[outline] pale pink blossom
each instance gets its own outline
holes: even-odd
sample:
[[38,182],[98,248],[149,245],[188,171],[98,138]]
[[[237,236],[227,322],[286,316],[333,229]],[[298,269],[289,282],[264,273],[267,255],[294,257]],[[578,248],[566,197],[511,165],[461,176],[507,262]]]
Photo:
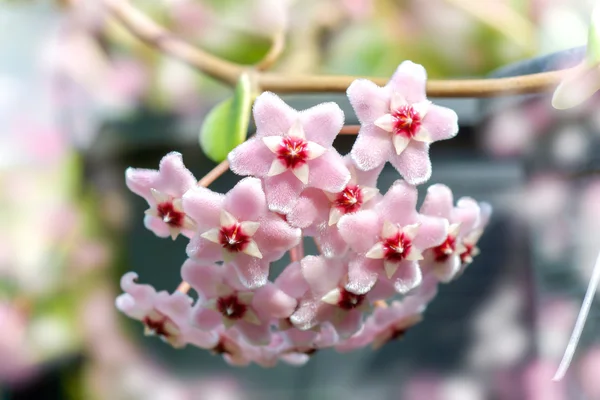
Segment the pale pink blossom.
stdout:
[[451,191],[446,185],[436,184],[428,188],[427,195],[420,210],[421,214],[448,219],[449,225],[448,234],[443,243],[425,252],[421,268],[431,270],[441,282],[448,282],[453,279],[460,269],[462,262],[460,256],[468,250],[463,241],[479,225],[480,211],[478,203],[472,199],[464,197],[458,200],[456,208],[453,203],[453,196]]
[[357,269],[374,281],[379,277],[384,277],[392,281],[396,292],[405,293],[421,284],[422,276],[418,261],[422,260],[424,251],[442,244],[448,234],[448,223],[446,219],[418,214],[416,210],[417,189],[403,181],[397,181],[387,192],[373,210],[365,210],[343,216],[338,225],[342,236],[354,251],[358,253]]
[[345,115],[336,103],[323,103],[301,112],[293,109],[272,93],[266,91],[256,99],[253,110],[257,131],[254,136],[234,149],[228,156],[232,171],[240,175],[253,175],[263,180],[269,209],[284,214],[289,213],[297,201],[303,189],[312,187],[334,193],[343,190],[350,178],[350,174],[341,157],[332,146],[332,142],[343,126]]
[[256,178],[246,178],[241,181],[224,196],[202,187],[190,191],[183,197],[183,210],[195,220],[198,231],[187,247],[187,254],[195,260],[210,263],[218,261],[230,262],[234,265],[244,285],[251,289],[266,285],[269,269],[269,263],[280,258],[288,250],[298,244],[301,233],[300,229],[294,228],[278,215],[269,211],[260,180]]
[[157,292],[152,286],[145,284],[136,284],[137,274],[130,272],[121,277],[121,287],[125,293],[121,294],[116,300],[116,305],[118,309],[130,317],[142,321],[145,327],[144,332],[147,336],[157,336],[174,347],[181,348],[191,344],[206,349],[214,347],[217,342],[217,335],[213,332],[205,332],[190,325],[192,299],[185,294],[178,292],[170,294],[165,291]]
[[435,105],[427,100],[425,87],[427,78],[425,68],[406,60],[398,68],[386,86],[380,87],[365,79],[360,79],[353,82],[348,89],[347,94],[362,126],[351,153],[356,165],[363,170],[375,169],[389,160],[406,181],[412,184],[422,184],[431,177],[431,164],[429,156],[429,144],[454,137],[458,132],[457,114],[450,109]]
[[129,189],[145,199],[150,207],[146,212],[144,223],[146,227],[160,237],[166,237],[171,236],[174,240],[180,233],[188,237],[193,237],[194,224],[192,220],[184,211],[182,205],[182,198],[185,193],[196,185],[196,180],[191,172],[184,166],[181,154],[176,152],[171,152],[161,159],[159,170],[128,168],[126,172],[126,183]]

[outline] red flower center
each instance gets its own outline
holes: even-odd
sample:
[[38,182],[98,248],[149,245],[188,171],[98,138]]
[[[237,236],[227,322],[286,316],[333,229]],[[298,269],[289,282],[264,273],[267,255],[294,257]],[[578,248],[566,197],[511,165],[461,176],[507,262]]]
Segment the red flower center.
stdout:
[[277,158],[288,168],[293,169],[304,164],[308,158],[308,154],[307,143],[304,139],[295,137],[284,137],[277,152]]
[[417,133],[422,123],[421,117],[411,105],[405,105],[392,112],[392,115],[394,119],[393,133],[395,134],[402,135],[408,138],[414,137]]
[[247,305],[240,302],[238,298],[235,294],[225,297],[221,297],[217,299],[217,309],[221,314],[227,318],[234,320],[242,319],[247,311]]
[[433,249],[435,260],[438,262],[444,262],[455,252],[456,248],[456,238],[449,235],[443,243],[439,246]]
[[340,288],[340,292],[341,294],[340,298],[338,302],[338,307],[339,307],[345,310],[351,310],[360,306],[364,300],[366,296],[364,294],[360,295],[350,292],[343,288]]
[[465,264],[468,263],[472,262],[473,258],[473,250],[475,247],[475,245],[465,243],[464,246],[466,250],[460,254],[461,263]]
[[412,241],[406,237],[404,233],[400,232],[394,236],[389,238],[384,239],[383,243],[384,251],[384,257],[386,260],[395,262],[402,261],[410,251],[412,245]]
[[338,194],[334,202],[334,206],[341,210],[345,214],[355,212],[359,210],[362,205],[363,201],[363,197],[361,189],[358,185],[348,185],[342,192]]
[[219,242],[222,246],[224,248],[231,252],[239,252],[244,250],[250,240],[250,236],[244,234],[239,223],[237,223],[227,227],[221,227],[219,233]]
[[145,317],[142,321],[145,326],[146,326],[147,330],[153,334],[168,340],[174,334],[167,329],[167,324],[171,324],[175,328],[175,324],[167,317],[161,314],[158,318],[153,318],[149,315]]
[[184,212],[178,211],[174,208],[172,201],[167,201],[157,205],[157,209],[158,215],[164,222],[170,226],[175,228],[179,228],[183,227],[185,216],[186,215]]

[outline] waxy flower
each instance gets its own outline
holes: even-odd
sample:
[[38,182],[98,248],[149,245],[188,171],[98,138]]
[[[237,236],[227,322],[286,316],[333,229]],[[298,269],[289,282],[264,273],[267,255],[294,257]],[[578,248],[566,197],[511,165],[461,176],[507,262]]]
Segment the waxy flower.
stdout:
[[249,288],[256,288],[264,285],[267,281],[270,261],[277,260],[288,250],[299,243],[301,232],[298,228],[293,228],[278,215],[269,211],[260,180],[253,178],[246,178],[241,181],[225,195],[219,194],[205,188],[199,187],[186,193],[183,199],[184,210],[196,221],[198,231],[187,246],[187,254],[195,260],[210,263],[218,261],[231,262],[235,267],[243,283]]
[[126,185],[133,192],[144,198],[150,206],[146,213],[144,221],[145,226],[161,238],[170,236],[174,239],[181,233],[188,237],[192,237],[194,228],[194,221],[183,211],[181,198],[187,191],[195,186],[197,182],[191,172],[184,166],[181,154],[173,151],[162,158],[158,170],[128,168],[126,172]]
[[377,179],[383,167],[368,171],[362,171],[356,168],[350,156],[345,156],[344,161],[351,174],[351,179],[343,190],[338,193],[331,193],[312,188],[305,190],[294,208],[286,217],[287,221],[292,225],[302,228],[305,236],[314,237],[319,244],[322,252],[327,257],[342,257],[348,249],[348,245],[339,234],[337,224],[341,216],[365,209],[372,208],[380,192],[376,187]]
[[426,73],[423,67],[406,60],[399,67],[386,86],[380,87],[365,79],[360,79],[353,82],[347,92],[348,96],[361,125],[360,131],[351,153],[356,165],[363,170],[370,170],[378,167],[389,160],[406,181],[412,184],[421,184],[431,177],[431,164],[429,156],[429,143],[452,138],[458,133],[457,114],[452,110],[432,104],[426,97]]
[[343,111],[334,103],[323,103],[301,112],[292,109],[273,93],[265,92],[256,99],[253,110],[257,131],[254,137],[235,148],[228,156],[232,171],[240,175],[251,175],[263,179],[269,210],[284,214],[289,213],[297,201],[303,189],[313,187],[334,193],[343,190],[350,178],[350,174],[336,150],[331,145],[344,123]]
[[453,196],[451,190],[445,185],[437,184],[428,188],[427,195],[420,210],[422,214],[447,219],[450,223],[447,237],[442,244],[429,250],[424,253],[425,260],[420,264],[423,269],[430,269],[441,282],[448,282],[453,279],[460,269],[463,261],[470,262],[472,258],[473,247],[469,250],[468,246],[473,246],[473,241],[472,235],[479,224],[480,214],[480,208],[477,202],[470,198],[462,198],[458,200],[456,208],[453,204]]
[[250,291],[240,282],[236,273],[230,265],[203,265],[188,259],[182,267],[182,278],[192,286],[198,293],[199,299],[194,309],[192,320],[194,325],[204,330],[210,331],[224,325],[227,330],[234,327],[252,344],[264,345],[270,342],[270,324],[273,319],[286,318],[292,314],[297,304],[296,300],[290,297],[271,283],[267,284],[256,291]]
[[130,272],[121,277],[121,287],[125,292],[116,299],[116,307],[131,318],[142,321],[145,327],[144,334],[151,336],[157,335],[164,341],[176,348],[181,348],[188,344],[192,344],[199,347],[207,349],[214,347],[217,342],[217,335],[213,332],[206,332],[192,327],[189,322],[191,314],[192,299],[183,293],[177,292],[170,294],[164,291],[158,292],[150,285],[136,283],[137,274]]
[[343,216],[338,225],[341,235],[355,252],[362,256],[357,259],[357,268],[374,280],[383,276],[393,282],[396,292],[405,293],[421,284],[422,276],[418,261],[423,259],[423,251],[441,245],[448,235],[448,220],[418,214],[416,210],[417,196],[417,189],[403,181],[396,181],[373,210],[366,210]]
[[480,214],[478,222],[474,229],[464,237],[463,244],[465,248],[463,252],[460,253],[461,263],[462,263],[460,273],[462,273],[467,266],[473,262],[474,257],[480,254],[480,251],[477,244],[489,222],[492,212],[492,208],[490,204],[483,202],[479,202]]

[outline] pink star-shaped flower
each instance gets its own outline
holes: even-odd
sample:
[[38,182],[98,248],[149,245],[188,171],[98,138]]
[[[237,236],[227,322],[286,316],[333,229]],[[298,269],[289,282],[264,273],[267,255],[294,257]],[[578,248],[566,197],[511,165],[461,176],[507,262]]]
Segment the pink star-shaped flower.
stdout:
[[301,112],[294,110],[273,93],[265,92],[256,99],[253,110],[257,131],[253,137],[237,147],[228,155],[232,171],[240,175],[252,175],[263,179],[268,203],[270,210],[284,214],[289,213],[304,188],[313,187],[331,192],[339,192],[345,187],[350,177],[349,172],[342,161],[341,157],[331,144],[344,124],[344,116],[342,110],[334,103],[323,103]]
[[196,222],[198,231],[187,246],[188,256],[198,261],[211,263],[218,261],[231,262],[236,268],[243,283],[250,289],[260,287],[267,282],[270,262],[278,259],[288,250],[298,244],[301,234],[300,230],[292,227],[280,216],[268,210],[264,192],[260,180],[256,178],[246,178],[241,181],[225,195],[213,192],[208,189],[200,187],[186,193],[183,199],[183,208]]
[[360,79],[353,82],[348,89],[347,94],[361,125],[360,131],[351,152],[352,157],[360,169],[369,170],[376,168],[388,161],[393,165],[407,182],[417,185],[426,182],[431,177],[431,164],[429,156],[429,143],[454,137],[458,133],[457,114],[450,109],[434,105],[426,99],[426,72],[423,67],[406,60],[398,68],[386,86],[380,87],[365,79]]
[[191,314],[192,299],[183,293],[177,292],[170,294],[164,291],[158,292],[150,285],[136,283],[137,274],[130,272],[121,277],[121,286],[125,293],[116,298],[116,307],[131,318],[142,321],[145,327],[144,334],[151,336],[157,335],[164,341],[176,348],[183,348],[187,343],[206,349],[212,348],[217,342],[217,335],[212,332],[206,332],[191,326],[189,322]]
[[216,265],[203,265],[191,260],[187,260],[182,267],[182,278],[192,286],[199,294],[199,299],[194,309],[192,320],[195,325],[204,330],[212,330],[224,325],[226,329],[234,327],[252,344],[263,345],[270,342],[270,324],[273,319],[286,318],[292,314],[297,304],[296,300],[287,295],[270,282],[255,291],[248,290],[239,280],[236,273],[228,263],[222,266]]
[[128,168],[126,172],[126,183],[129,189],[145,199],[151,207],[146,212],[144,223],[146,227],[160,237],[166,237],[170,236],[174,239],[181,233],[188,237],[192,237],[195,226],[193,220],[183,211],[181,199],[188,190],[196,186],[197,182],[192,173],[184,166],[181,154],[176,152],[171,152],[161,159],[159,170]]
[[370,209],[380,193],[376,187],[377,179],[383,167],[368,171],[363,171],[356,169],[352,160],[349,156],[345,156],[344,161],[351,174],[351,179],[343,190],[338,193],[331,193],[312,188],[305,190],[294,208],[286,217],[288,222],[292,225],[303,229],[303,235],[310,237],[314,237],[319,244],[323,255],[327,257],[342,257],[348,251],[348,246],[338,232],[337,223],[343,215],[353,213],[363,209]]
[[450,223],[447,237],[442,244],[425,252],[424,260],[421,264],[422,269],[432,271],[440,281],[445,282],[452,280],[461,268],[461,255],[467,252],[469,243],[464,243],[465,238],[472,233],[479,223],[480,213],[480,208],[477,202],[470,198],[462,197],[454,208],[452,192],[446,185],[436,184],[428,188],[426,197],[420,211],[423,214],[447,219]]
[[464,251],[460,253],[460,257],[462,265],[460,271],[456,274],[458,275],[462,274],[468,265],[472,263],[475,256],[477,256],[480,252],[477,244],[489,222],[492,212],[492,208],[490,204],[481,201],[479,204],[480,211],[480,215],[478,223],[471,232],[465,235],[464,240],[463,238]]
[[418,214],[416,210],[417,192],[415,187],[399,180],[387,192],[373,210],[365,210],[343,216],[338,225],[340,233],[353,250],[361,256],[357,260],[357,268],[374,282],[385,273],[385,277],[393,282],[396,291],[403,294],[418,286],[423,278],[417,261],[423,259],[423,251],[441,244],[448,235],[448,220]]

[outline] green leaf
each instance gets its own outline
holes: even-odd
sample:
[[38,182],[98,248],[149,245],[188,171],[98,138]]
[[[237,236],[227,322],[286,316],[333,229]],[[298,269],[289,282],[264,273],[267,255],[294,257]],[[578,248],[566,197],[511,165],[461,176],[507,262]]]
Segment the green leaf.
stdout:
[[208,158],[216,162],[220,162],[226,159],[228,153],[246,140],[253,96],[253,92],[248,74],[242,74],[235,89],[234,96],[219,103],[209,111],[205,119],[201,128],[199,140],[201,148]]
[[600,4],[594,8],[592,13],[590,27],[589,26],[587,47],[586,62],[590,65],[596,65],[600,64]]

